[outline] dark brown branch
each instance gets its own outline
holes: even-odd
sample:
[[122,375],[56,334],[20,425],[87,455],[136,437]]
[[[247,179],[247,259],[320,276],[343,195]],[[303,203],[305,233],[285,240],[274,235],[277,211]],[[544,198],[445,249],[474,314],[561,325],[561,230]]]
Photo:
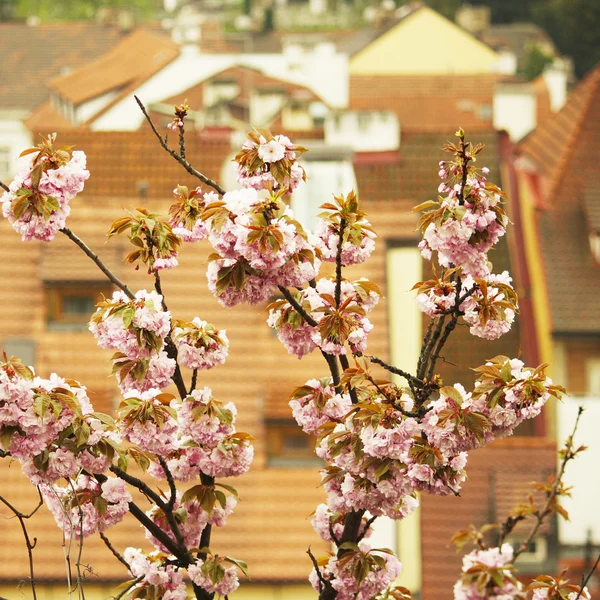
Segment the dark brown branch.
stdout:
[[163,512],[175,537],[177,546],[180,550],[180,554],[183,551],[188,554],[184,539],[176,520],[172,510],[168,510],[168,504],[164,502],[160,496],[155,492],[143,481],[131,475],[114,465],[110,465],[110,470],[116,475],[143,493],[157,505]]
[[317,327],[318,325],[317,321],[310,315],[306,311],[296,300],[293,295],[288,289],[283,286],[279,285],[278,288],[282,294],[288,302],[302,317],[307,324],[313,327]]
[[309,546],[307,553],[311,560],[320,583],[319,588],[319,592],[322,592],[324,589],[331,588],[331,582],[323,577],[317,561]]
[[11,191],[10,190],[8,186],[1,181],[0,182],[0,188],[1,188],[7,192]]
[[59,231],[64,234],[80,247],[86,255],[92,259],[92,260],[111,282],[120,289],[131,299],[135,298],[134,294],[130,290],[127,285],[120,280],[105,266],[97,255],[76,235],[68,228],[64,228]]
[[170,497],[166,506],[166,510],[172,511],[176,500],[176,496],[177,492],[176,485],[172,474],[165,459],[161,456],[157,455],[160,464],[164,472],[169,485],[170,491]]
[[424,388],[424,382],[409,373],[390,365],[377,357],[369,355],[364,357],[372,362],[381,366],[389,372],[398,375],[402,377],[417,387]]
[[129,572],[130,566],[120,553],[117,551],[103,532],[99,532],[100,537],[116,559],[126,567]]
[[198,369],[194,369],[192,375],[189,393],[190,394],[196,389],[198,372]]
[[342,269],[342,255],[343,239],[344,231],[346,226],[346,222],[344,218],[341,218],[340,223],[340,227],[338,239],[338,245],[336,255],[336,272],[335,293],[335,297],[336,307],[339,308],[341,300],[341,291]]
[[221,195],[225,194],[225,191],[218,183],[207,177],[198,171],[183,157],[169,147],[166,141],[157,130],[148,113],[144,105],[137,96],[134,96],[135,100],[142,111],[153,132],[159,141],[162,148],[185,168],[190,174],[217,191]]

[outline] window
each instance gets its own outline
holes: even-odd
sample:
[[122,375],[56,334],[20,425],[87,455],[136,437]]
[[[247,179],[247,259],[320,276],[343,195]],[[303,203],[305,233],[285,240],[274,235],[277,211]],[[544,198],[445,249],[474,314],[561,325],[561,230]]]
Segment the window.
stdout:
[[285,466],[299,467],[312,466],[321,462],[315,453],[315,438],[304,433],[294,421],[283,419],[266,421],[267,457],[268,465],[272,467]]
[[95,310],[96,304],[105,297],[110,297],[112,293],[112,288],[104,282],[53,282],[46,285],[47,330],[82,331],[87,330],[87,325],[92,314]]
[[0,178],[8,178],[11,174],[10,148],[3,145],[0,149]]

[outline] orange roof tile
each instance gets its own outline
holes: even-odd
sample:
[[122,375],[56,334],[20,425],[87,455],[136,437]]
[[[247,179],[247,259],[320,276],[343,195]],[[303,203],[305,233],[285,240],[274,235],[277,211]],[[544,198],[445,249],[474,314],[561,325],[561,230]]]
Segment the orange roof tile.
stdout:
[[492,129],[492,111],[494,87],[503,78],[498,74],[489,75],[411,75],[375,76],[351,75],[349,108],[355,110],[390,110],[398,115],[402,131],[411,130],[443,131],[448,128],[461,126],[471,132]]
[[0,108],[14,108],[33,110],[48,98],[49,92],[46,86],[48,79],[60,75],[65,69],[76,70],[100,56],[118,43],[122,36],[118,28],[87,22],[69,22],[43,23],[33,26],[15,22],[0,22],[0,38],[2,42],[2,52],[0,52],[0,73],[2,73],[2,84],[0,88]]
[[52,78],[47,85],[62,97],[76,105],[114,90],[120,90],[132,83],[138,85],[174,59],[179,53],[179,48],[170,38],[160,33],[138,28],[100,58],[68,74]]

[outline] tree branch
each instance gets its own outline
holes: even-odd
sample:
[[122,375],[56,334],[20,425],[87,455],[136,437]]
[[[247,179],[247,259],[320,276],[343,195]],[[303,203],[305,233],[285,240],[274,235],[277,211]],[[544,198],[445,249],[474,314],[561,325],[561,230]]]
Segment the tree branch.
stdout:
[[98,256],[76,235],[68,228],[64,228],[59,231],[64,234],[83,250],[84,253],[93,260],[93,261],[112,283],[120,289],[131,299],[135,298],[135,296],[128,287],[128,286],[119,279],[106,267]]
[[169,147],[166,141],[157,130],[148,113],[144,105],[137,96],[134,96],[135,100],[142,111],[153,132],[159,141],[162,148],[185,168],[190,174],[217,191],[221,195],[225,194],[225,191],[218,183],[207,177],[198,171],[183,157]]
[[122,563],[126,567],[129,572],[130,570],[130,566],[119,552],[117,551],[103,532],[99,532],[100,537],[108,548],[118,561]]
[[8,186],[1,181],[0,182],[0,188],[1,188],[7,192],[10,192],[10,190]]

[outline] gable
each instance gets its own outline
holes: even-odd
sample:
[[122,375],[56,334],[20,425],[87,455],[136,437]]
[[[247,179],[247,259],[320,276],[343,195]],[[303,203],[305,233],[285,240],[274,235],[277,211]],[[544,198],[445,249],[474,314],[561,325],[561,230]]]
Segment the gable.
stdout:
[[358,75],[447,74],[474,74],[489,73],[498,59],[497,53],[474,37],[428,7],[422,7],[399,23],[356,54],[350,61],[350,73]]

